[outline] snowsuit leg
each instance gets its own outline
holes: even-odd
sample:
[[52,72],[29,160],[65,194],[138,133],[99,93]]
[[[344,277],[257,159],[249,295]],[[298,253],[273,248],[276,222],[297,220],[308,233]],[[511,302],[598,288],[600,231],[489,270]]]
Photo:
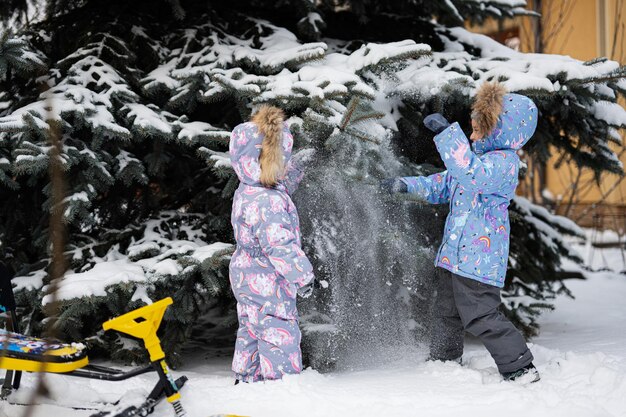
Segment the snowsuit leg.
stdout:
[[255,326],[255,333],[258,337],[258,347],[260,366],[260,372],[263,379],[268,380],[280,379],[285,374],[300,374],[302,367],[302,363],[300,345],[301,335],[297,320],[283,318],[271,315],[264,315],[259,317],[259,323]]
[[285,374],[299,374],[302,369],[302,357],[300,348],[301,334],[298,322],[298,314],[296,306],[296,293],[289,291],[287,282],[283,281],[278,290],[281,299],[253,297],[248,291],[235,291],[235,295],[238,300],[237,308],[239,323],[232,368],[236,378],[246,382],[280,379]]
[[501,303],[500,288],[453,274],[450,275],[456,306],[465,330],[481,340],[493,358],[500,373],[515,371],[531,363],[533,359],[533,355],[528,348],[522,335],[517,329],[504,315],[499,309]]
[[253,330],[248,313],[249,306],[238,302],[237,307],[239,326],[237,333],[234,355],[232,365],[232,369],[235,374],[236,379],[247,382],[255,382],[262,379],[260,369],[258,346],[258,339]]
[[446,270],[438,268],[436,312],[434,318],[430,348],[430,357],[434,360],[453,360],[463,355],[463,329],[480,339],[490,353],[501,373],[515,371],[531,363],[533,358],[522,335],[498,308],[501,303],[499,288],[467,278],[456,275]]
[[456,306],[451,276],[451,272],[437,267],[436,272],[437,273],[436,286],[437,292],[434,316],[431,330],[430,359],[435,360],[454,360],[462,356],[463,352],[463,344],[464,334],[462,321]]

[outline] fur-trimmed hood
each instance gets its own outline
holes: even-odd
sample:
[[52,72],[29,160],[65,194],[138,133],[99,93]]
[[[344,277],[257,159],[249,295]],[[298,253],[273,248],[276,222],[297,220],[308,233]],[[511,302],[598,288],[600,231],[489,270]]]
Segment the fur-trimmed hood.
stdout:
[[[472,118],[477,121],[480,127],[488,132],[483,139],[473,142],[472,146],[477,154],[483,154],[490,151],[509,149],[517,150],[527,143],[534,133],[537,126],[538,116],[538,109],[532,100],[527,97],[517,94],[503,94],[504,90],[500,86],[481,87],[477,94],[473,109]],[[495,122],[495,126],[489,130],[489,124]]]
[[[259,130],[256,124],[252,122],[246,122],[236,126],[232,131],[229,149],[231,164],[239,179],[243,183],[254,186],[261,186],[260,179],[261,170],[259,159],[264,136]],[[291,157],[293,142],[293,137],[289,129],[287,123],[283,123],[283,140],[284,164],[287,165]]]

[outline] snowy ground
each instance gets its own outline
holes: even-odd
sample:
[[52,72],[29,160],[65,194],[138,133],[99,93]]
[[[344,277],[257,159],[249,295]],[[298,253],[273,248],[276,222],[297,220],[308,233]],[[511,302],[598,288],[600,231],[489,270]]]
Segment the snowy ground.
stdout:
[[[424,362],[425,351],[417,347],[395,350],[396,358],[400,351],[401,359],[372,368],[324,375],[310,369],[302,374],[271,383],[233,386],[229,370],[229,357],[205,359],[206,353],[197,352],[177,374],[184,373],[190,379],[183,392],[183,401],[190,417],[206,417],[214,414],[227,413],[249,416],[325,416],[455,416],[472,417],[506,416],[595,417],[626,416],[626,276],[608,272],[591,273],[588,281],[570,281],[568,285],[576,297],[576,301],[564,297],[557,300],[557,309],[541,318],[542,332],[530,345],[543,380],[531,385],[501,382],[492,359],[482,346],[471,340],[467,342],[463,365]],[[51,376],[52,400],[36,409],[35,417],[87,417],[94,411],[69,409],[60,406],[92,404],[125,396],[143,396],[155,380],[149,376],[143,376],[121,383],[111,383]],[[0,402],[0,417],[19,417],[25,408]],[[625,269],[619,261],[622,255],[618,250],[605,249],[605,256],[617,270]],[[24,388],[18,395],[13,394],[12,401],[26,401],[33,381],[32,375],[26,375]],[[154,417],[174,416],[168,404],[160,404]]]

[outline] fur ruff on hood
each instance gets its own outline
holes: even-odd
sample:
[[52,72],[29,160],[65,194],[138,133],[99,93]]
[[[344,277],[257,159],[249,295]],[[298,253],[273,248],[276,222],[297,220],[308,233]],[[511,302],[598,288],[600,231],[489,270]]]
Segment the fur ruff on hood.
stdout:
[[473,150],[479,155],[496,150],[504,150],[508,149],[517,150],[524,146],[533,135],[536,129],[538,120],[538,109],[531,99],[519,94],[505,92],[504,87],[495,83],[485,83],[480,87],[473,105],[472,117],[479,125],[484,134],[483,138],[472,143]]
[[472,119],[476,122],[481,133],[486,136],[495,128],[503,109],[503,99],[506,93],[506,89],[502,84],[495,82],[484,82],[479,88],[476,94],[474,102],[472,106]]

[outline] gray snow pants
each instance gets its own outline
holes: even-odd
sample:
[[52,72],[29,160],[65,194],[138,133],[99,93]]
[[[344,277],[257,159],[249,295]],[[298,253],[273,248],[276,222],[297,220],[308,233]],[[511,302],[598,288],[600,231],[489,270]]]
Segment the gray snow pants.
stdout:
[[453,360],[461,357],[463,353],[464,330],[481,340],[484,345],[494,359],[500,373],[515,371],[531,363],[533,358],[522,335],[498,308],[501,303],[499,288],[457,275],[441,268],[437,268],[437,296],[430,349],[430,358],[434,360]]

